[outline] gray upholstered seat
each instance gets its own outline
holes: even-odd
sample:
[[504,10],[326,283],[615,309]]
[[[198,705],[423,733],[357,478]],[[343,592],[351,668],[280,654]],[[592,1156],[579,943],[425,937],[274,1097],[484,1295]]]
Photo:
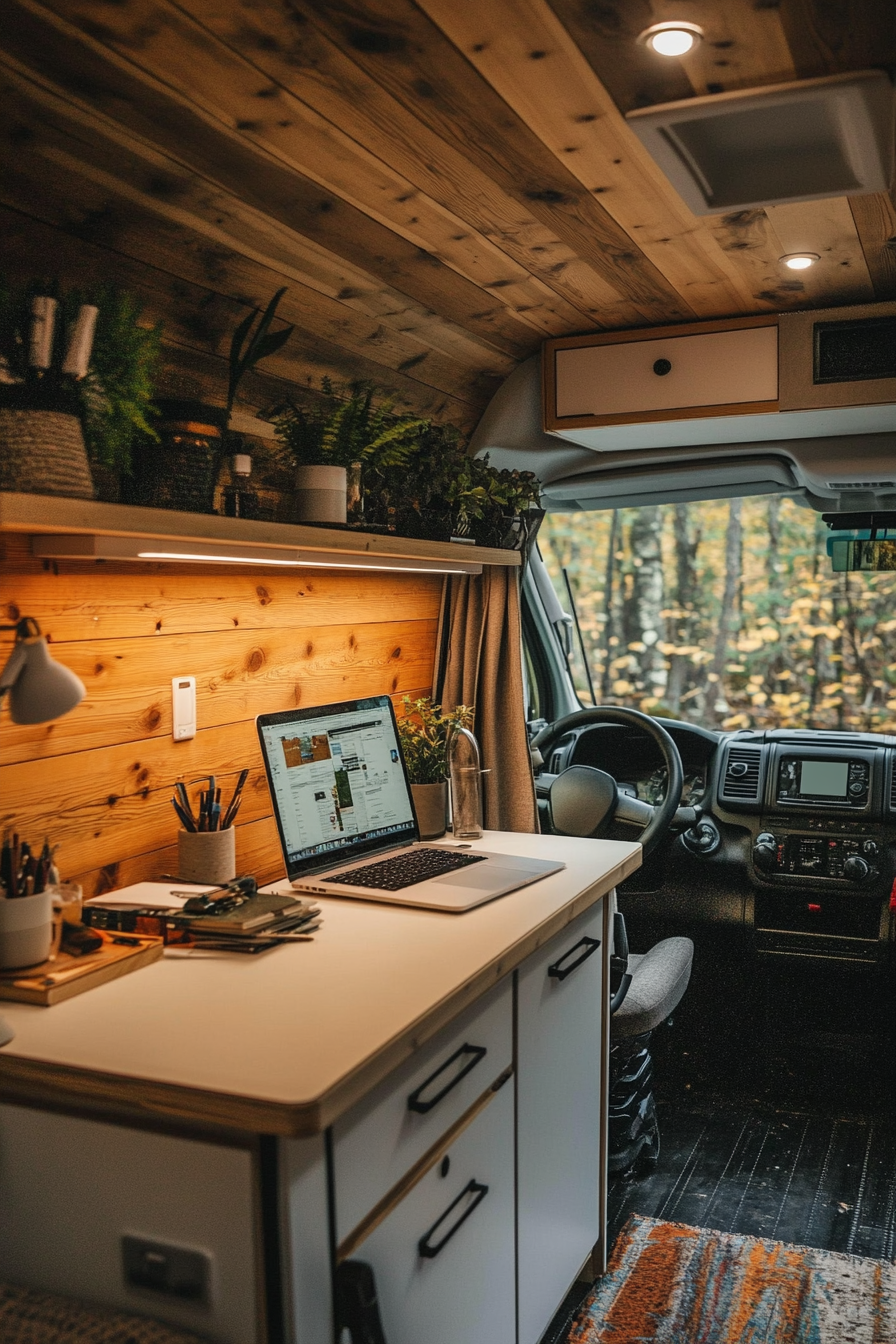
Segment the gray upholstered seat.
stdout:
[[628,970],[632,975],[632,982],[620,1007],[611,1019],[611,1034],[614,1039],[634,1037],[655,1028],[671,1014],[682,998],[690,978],[694,947],[690,938],[674,937],[660,941],[644,954],[629,954]]

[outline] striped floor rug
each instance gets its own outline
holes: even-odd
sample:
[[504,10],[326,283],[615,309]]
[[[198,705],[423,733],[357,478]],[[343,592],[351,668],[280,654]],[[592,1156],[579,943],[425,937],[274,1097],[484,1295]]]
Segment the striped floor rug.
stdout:
[[567,1344],[896,1344],[896,1264],[668,1222],[632,1215],[617,1240],[607,1275],[601,1279],[578,1313],[567,1336]]

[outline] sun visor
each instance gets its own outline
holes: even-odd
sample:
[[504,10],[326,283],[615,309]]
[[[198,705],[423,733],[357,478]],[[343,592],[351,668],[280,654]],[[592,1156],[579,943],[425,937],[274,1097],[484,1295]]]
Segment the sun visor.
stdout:
[[544,498],[548,507],[564,510],[636,507],[661,503],[695,502],[700,500],[768,494],[787,494],[801,489],[791,464],[786,458],[769,455],[760,455],[745,458],[739,455],[728,458],[707,459],[641,468],[628,467],[610,471],[594,471],[554,481],[546,489]]

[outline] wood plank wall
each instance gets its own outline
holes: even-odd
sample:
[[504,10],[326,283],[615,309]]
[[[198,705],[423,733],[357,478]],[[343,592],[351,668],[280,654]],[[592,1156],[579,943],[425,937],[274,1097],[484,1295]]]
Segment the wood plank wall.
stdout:
[[[215,773],[227,796],[241,767],[251,766],[237,829],[238,868],[270,881],[282,874],[282,862],[253,721],[255,714],[373,694],[427,694],[431,685],[442,583],[440,576],[318,570],[308,577],[259,568],[251,572],[219,567],[34,561],[24,539],[7,538],[2,556],[1,622],[32,614],[50,639],[54,656],[83,678],[88,695],[77,709],[53,723],[31,727],[13,725],[4,707],[0,727],[0,824],[39,845],[47,834],[59,846],[58,861],[63,877],[81,881],[88,896],[167,872],[175,873],[177,820],[169,802],[174,781]],[[174,742],[171,735],[171,677],[196,675],[198,732],[192,741]],[[0,665],[12,646],[5,635],[0,648]]]

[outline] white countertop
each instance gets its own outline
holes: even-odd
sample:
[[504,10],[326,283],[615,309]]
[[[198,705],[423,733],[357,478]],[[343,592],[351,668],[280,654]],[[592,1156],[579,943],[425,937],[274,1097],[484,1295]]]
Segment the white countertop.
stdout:
[[254,958],[235,954],[171,957],[49,1008],[13,1003],[0,1006],[17,1035],[0,1053],[0,1099],[80,1103],[113,1114],[144,1113],[258,1132],[300,1135],[318,1133],[472,1001],[641,864],[640,844],[490,832],[477,844],[494,851],[560,859],[566,869],[460,916],[349,899],[320,899],[324,922],[312,942],[281,946]]

